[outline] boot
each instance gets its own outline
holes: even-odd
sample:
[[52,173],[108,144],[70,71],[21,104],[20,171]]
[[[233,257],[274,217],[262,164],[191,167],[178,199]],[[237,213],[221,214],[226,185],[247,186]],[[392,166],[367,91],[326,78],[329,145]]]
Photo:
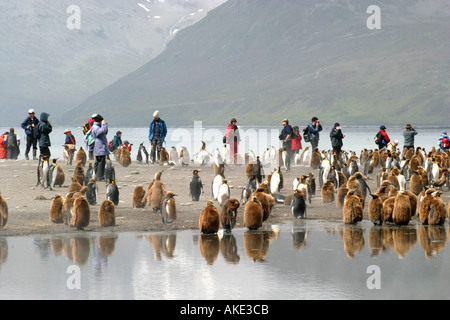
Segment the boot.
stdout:
[[93,150],[89,150],[89,160],[92,161],[94,160]]
[[28,160],[29,160],[28,152],[26,153],[25,154],[25,159]]
[[[33,160],[38,160],[36,154],[37,154],[37,150],[33,149]],[[28,161],[28,154],[26,157]]]

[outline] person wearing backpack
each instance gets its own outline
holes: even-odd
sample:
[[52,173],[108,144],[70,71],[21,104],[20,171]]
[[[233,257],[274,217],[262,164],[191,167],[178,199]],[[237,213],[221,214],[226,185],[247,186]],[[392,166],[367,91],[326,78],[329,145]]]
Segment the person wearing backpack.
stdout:
[[7,159],[12,160],[17,160],[18,156],[20,152],[19,145],[20,147],[20,140],[14,132],[14,128],[10,128],[10,130],[8,134],[6,142],[7,154]]
[[38,125],[38,131],[40,136],[39,139],[40,158],[46,157],[49,159],[51,156],[50,148],[51,146],[50,136],[49,136],[52,131],[52,125],[50,121],[48,121],[50,114],[43,112],[42,112],[40,116],[40,121]]
[[440,146],[440,151],[442,152],[446,152],[450,150],[450,138],[447,134],[447,131],[443,131],[440,138],[439,137],[438,144],[439,148]]
[[39,119],[35,117],[35,113],[34,109],[29,109],[28,112],[28,117],[21,123],[21,127],[25,130],[26,138],[26,142],[25,159],[29,161],[29,152],[31,148],[32,145],[33,148],[33,160],[37,160],[37,146],[38,138],[37,140],[33,133],[35,127],[37,127],[39,123]]
[[312,150],[313,152],[316,147],[318,147],[320,137],[319,132],[323,129],[318,118],[317,117],[313,117],[311,121],[308,125],[308,129],[310,137],[310,141]]
[[90,132],[94,123],[94,121],[91,117],[86,124],[83,125],[82,130],[83,128],[83,133],[85,136],[86,146],[86,150],[88,150],[88,156],[90,161],[94,160],[94,156],[93,153],[94,149],[94,145],[92,143],[91,146],[88,142],[88,132],[90,135]]
[[7,137],[9,132],[4,132],[4,133],[0,135],[0,159],[7,159],[7,147],[6,149],[7,141]]
[[386,126],[381,124],[379,132],[377,133],[375,143],[378,145],[379,149],[380,150],[387,146],[390,141],[390,139],[386,131]]
[[302,137],[300,133],[300,130],[298,126],[294,126],[293,129],[292,140],[292,151],[294,155],[299,153],[302,149],[302,145],[301,140],[302,142]]
[[114,137],[112,141],[112,143],[110,143],[110,151],[112,152],[117,149],[123,144],[122,141],[121,136],[122,138],[122,133],[121,131],[117,131],[115,136]]
[[290,165],[292,154],[292,136],[293,130],[291,126],[288,119],[283,119],[282,122],[283,128],[279,137],[283,144],[283,147],[287,153],[285,166],[287,171],[290,171]]
[[343,134],[339,123],[335,123],[330,133],[330,137],[333,151],[338,157],[340,156],[343,145],[343,141],[341,141],[345,138],[345,134]]
[[95,120],[91,130],[91,136],[95,139],[94,146],[93,154],[95,158],[94,166],[94,170],[97,181],[105,181],[105,173],[106,161],[110,154],[108,141],[107,137],[108,131],[108,126],[106,122],[102,116],[98,114],[94,114],[91,119]]

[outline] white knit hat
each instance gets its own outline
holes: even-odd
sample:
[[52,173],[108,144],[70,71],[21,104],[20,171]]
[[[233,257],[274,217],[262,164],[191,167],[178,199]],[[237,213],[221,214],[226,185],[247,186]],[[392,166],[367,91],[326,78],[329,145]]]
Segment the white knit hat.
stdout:
[[158,117],[159,119],[160,114],[158,110],[156,110],[153,115],[153,117]]

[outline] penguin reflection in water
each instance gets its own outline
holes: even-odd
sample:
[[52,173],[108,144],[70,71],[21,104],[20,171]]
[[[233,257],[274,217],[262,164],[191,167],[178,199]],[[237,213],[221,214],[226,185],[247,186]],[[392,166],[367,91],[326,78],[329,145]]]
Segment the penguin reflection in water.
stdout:
[[165,195],[162,201],[161,208],[162,221],[164,225],[165,224],[171,223],[175,221],[177,217],[176,210],[176,203],[174,197],[177,195],[172,192],[168,191]]

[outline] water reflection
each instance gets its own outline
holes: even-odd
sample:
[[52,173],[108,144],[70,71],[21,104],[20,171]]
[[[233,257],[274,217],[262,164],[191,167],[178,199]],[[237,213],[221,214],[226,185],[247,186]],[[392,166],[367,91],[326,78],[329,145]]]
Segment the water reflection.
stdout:
[[219,249],[220,243],[218,234],[202,234],[200,237],[198,242],[201,255],[203,256],[206,261],[208,265],[213,265],[219,254]]
[[1,271],[1,267],[6,263],[8,256],[8,242],[6,238],[0,238],[0,269]]
[[296,221],[292,224],[291,233],[292,242],[294,249],[299,250],[299,249],[304,247],[307,243],[308,232],[307,222],[305,221]]
[[221,239],[220,240],[220,252],[226,262],[230,263],[235,264],[239,263],[240,259],[240,257],[238,253],[238,249],[237,242],[235,236],[231,233],[224,233]]
[[344,245],[344,249],[347,254],[347,258],[354,258],[357,253],[361,251],[364,247],[364,229],[359,225],[347,225],[347,224],[343,226],[343,229],[338,231],[338,235],[342,238]]
[[395,251],[400,259],[404,258],[410,249],[414,247],[417,241],[417,232],[414,227],[404,226],[389,226],[384,225],[380,226],[374,226],[370,229],[368,237],[369,243],[369,248],[372,254],[372,257],[376,257],[382,252],[387,252],[391,250]]
[[420,243],[425,253],[426,259],[430,258],[439,253],[444,249],[446,242],[446,232],[444,227],[440,226],[422,225],[419,229],[419,237]]
[[246,256],[254,262],[264,262],[265,258],[268,253],[270,244],[273,241],[277,239],[277,233],[273,231],[253,231],[249,230],[244,233],[244,244],[245,252]]
[[144,236],[146,240],[150,243],[153,249],[155,258],[158,262],[162,260],[162,255],[170,259],[174,257],[174,255],[176,244],[176,233],[172,233],[170,234],[152,234]]

